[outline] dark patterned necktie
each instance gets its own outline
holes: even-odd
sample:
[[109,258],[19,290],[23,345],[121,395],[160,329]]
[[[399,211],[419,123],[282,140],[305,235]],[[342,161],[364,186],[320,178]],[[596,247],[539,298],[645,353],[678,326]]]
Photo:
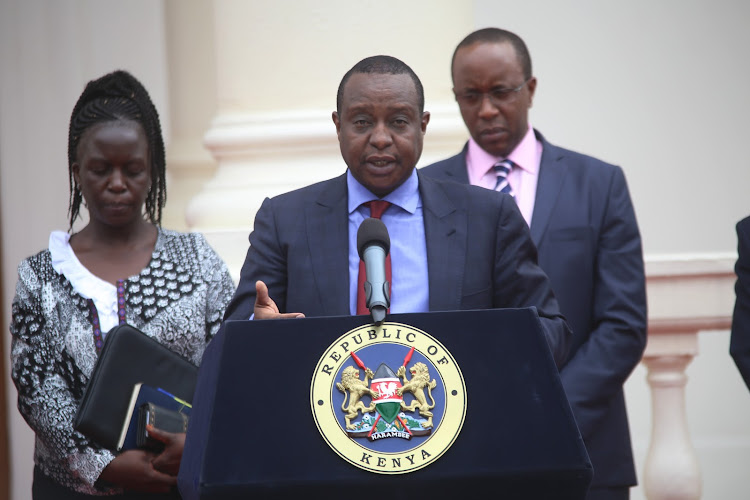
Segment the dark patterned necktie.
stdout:
[[[359,268],[359,272],[357,290],[357,315],[366,314],[370,314],[366,304],[366,299],[364,289],[364,285],[366,278],[366,273],[364,261],[360,259]],[[370,208],[371,217],[379,219],[390,204],[391,203],[383,200],[377,200],[363,204]],[[385,267],[386,279],[391,285],[390,289],[392,290],[391,275],[391,258],[390,251],[386,257]]]
[[515,196],[508,181],[508,177],[514,165],[512,161],[506,159],[499,162],[494,165],[493,168],[497,176],[496,184],[493,190],[509,194],[515,198]]

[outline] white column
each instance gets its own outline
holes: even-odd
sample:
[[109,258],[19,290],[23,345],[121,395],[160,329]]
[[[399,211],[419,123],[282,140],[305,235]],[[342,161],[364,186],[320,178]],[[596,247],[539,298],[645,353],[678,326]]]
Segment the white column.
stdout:
[[[256,212],[264,198],[342,174],[347,169],[341,158],[331,114],[335,109],[338,84],[346,71],[364,57],[380,54],[394,55],[410,65],[422,80],[426,95],[426,109],[432,112],[432,121],[428,127],[422,164],[453,154],[460,149],[466,135],[450,90],[450,59],[455,46],[472,28],[472,2],[447,0],[403,2],[388,0],[379,2],[313,1],[248,2],[240,0],[214,0],[214,9],[218,111],[203,141],[219,164],[215,176],[190,203],[187,209],[187,223],[192,228],[204,232],[225,260],[236,278],[247,248],[247,238]],[[436,44],[435,29],[441,32]]]
[[201,0],[166,0],[165,5],[165,31],[166,47],[169,57],[167,61],[169,78],[169,115],[162,116],[162,122],[171,124],[171,133],[166,142],[168,201],[163,213],[162,225],[168,229],[185,230],[188,226],[186,220],[186,208],[192,199],[212,177],[216,168],[215,160],[203,145],[203,137],[215,114],[217,106],[216,75],[216,58],[212,3]]

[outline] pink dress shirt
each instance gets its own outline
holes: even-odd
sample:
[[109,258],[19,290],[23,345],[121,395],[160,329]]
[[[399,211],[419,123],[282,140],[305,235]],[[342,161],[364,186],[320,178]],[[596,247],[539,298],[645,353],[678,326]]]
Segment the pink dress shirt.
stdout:
[[[523,139],[507,158],[514,162],[515,166],[509,175],[508,180],[516,199],[519,208],[528,225],[530,225],[534,207],[537,183],[542,153],[542,144],[536,138],[530,123],[529,128]],[[494,188],[497,177],[492,167],[496,163],[504,158],[491,155],[482,149],[471,137],[469,140],[466,160],[467,164],[467,171],[470,184],[484,187],[490,189]]]

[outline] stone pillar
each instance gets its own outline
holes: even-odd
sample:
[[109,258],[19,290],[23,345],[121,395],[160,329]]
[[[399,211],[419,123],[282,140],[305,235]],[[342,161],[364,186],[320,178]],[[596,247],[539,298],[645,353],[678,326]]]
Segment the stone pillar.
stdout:
[[186,208],[192,199],[212,177],[216,168],[216,162],[203,145],[203,137],[215,114],[217,107],[213,12],[212,4],[203,0],[165,0],[165,38],[168,55],[169,93],[170,103],[168,116],[162,117],[162,122],[170,124],[171,135],[166,138],[168,199],[163,215],[162,226],[170,229],[185,230],[188,226],[186,219]]
[[204,138],[204,143],[218,163],[216,174],[192,200],[187,209],[188,227],[204,232],[237,278],[247,247],[247,238],[256,212],[264,198],[342,174],[346,168],[340,155],[331,113],[335,108],[337,87],[344,73],[359,60],[370,55],[386,54],[398,57],[411,66],[422,80],[426,95],[426,109],[432,113],[421,164],[454,154],[462,145],[466,134],[451,93],[450,58],[455,46],[473,27],[471,2],[446,0],[403,2],[393,0],[353,3],[340,0],[321,2],[248,2],[241,0],[214,0],[214,9],[218,110]]

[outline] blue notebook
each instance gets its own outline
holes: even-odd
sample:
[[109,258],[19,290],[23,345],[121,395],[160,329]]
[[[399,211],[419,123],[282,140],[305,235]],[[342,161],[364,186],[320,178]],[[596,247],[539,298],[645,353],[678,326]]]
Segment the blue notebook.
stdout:
[[134,386],[128,409],[118,442],[117,451],[123,451],[137,448],[138,410],[142,404],[149,402],[168,409],[174,410],[189,416],[191,408],[190,404],[176,397],[163,389],[140,383]]

